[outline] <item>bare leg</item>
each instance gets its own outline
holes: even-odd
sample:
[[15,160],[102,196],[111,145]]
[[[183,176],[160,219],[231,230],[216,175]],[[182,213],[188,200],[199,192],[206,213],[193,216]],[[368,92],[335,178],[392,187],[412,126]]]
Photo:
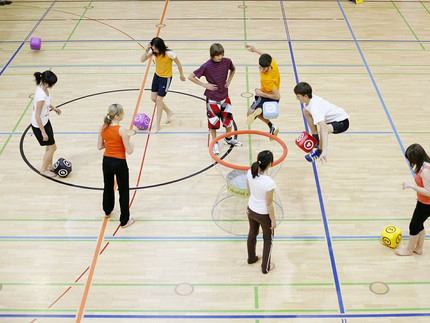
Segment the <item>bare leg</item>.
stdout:
[[210,132],[211,135],[213,141],[216,137],[217,132],[216,129],[210,129],[209,128]]
[[166,113],[167,117],[166,122],[166,124],[169,124],[170,123],[172,119],[174,114],[167,106],[164,102],[163,100],[161,101],[163,105],[163,109]]
[[422,255],[423,251],[423,246],[425,238],[425,230],[423,229],[424,230],[420,231],[418,236],[419,236],[416,246],[413,251],[415,253],[419,255]]
[[50,177],[54,177],[57,175],[51,171],[53,168],[53,157],[54,153],[56,150],[56,144],[52,144],[54,145],[49,145],[45,147],[45,154],[44,154],[42,167],[40,171],[41,174]]
[[[151,99],[156,105],[156,109],[155,120],[153,120],[151,131],[152,134],[154,134],[158,132],[160,130],[161,126],[161,120],[163,108],[162,103],[161,105],[159,97],[160,98],[157,94],[157,92],[151,92]],[[163,97],[162,99],[161,97],[161,103],[162,101]]]
[[410,235],[408,244],[407,248],[400,249],[396,249],[395,252],[397,255],[402,256],[409,256],[413,254],[413,252],[417,245],[417,243],[419,239],[419,234],[417,235]]

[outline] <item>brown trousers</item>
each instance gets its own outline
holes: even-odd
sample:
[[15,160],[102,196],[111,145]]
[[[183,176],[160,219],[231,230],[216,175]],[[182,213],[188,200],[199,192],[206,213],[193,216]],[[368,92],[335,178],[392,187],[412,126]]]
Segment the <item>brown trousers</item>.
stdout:
[[257,237],[259,233],[259,228],[261,224],[263,232],[263,241],[264,239],[262,262],[262,272],[265,274],[269,272],[270,268],[272,245],[272,241],[274,234],[274,230],[271,229],[271,222],[270,218],[268,214],[260,214],[253,211],[248,207],[247,212],[249,223],[249,230],[247,242],[248,258],[248,263],[250,264],[254,263],[259,259],[256,255],[256,251]]

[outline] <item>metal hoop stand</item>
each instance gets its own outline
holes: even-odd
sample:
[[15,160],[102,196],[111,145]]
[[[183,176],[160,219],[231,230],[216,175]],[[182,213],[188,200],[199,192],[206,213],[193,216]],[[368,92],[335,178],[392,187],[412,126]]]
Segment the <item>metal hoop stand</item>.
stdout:
[[[226,176],[226,183],[220,190],[214,203],[212,210],[212,217],[216,225],[223,230],[231,234],[241,236],[248,236],[248,219],[246,213],[248,199],[246,171],[233,169]],[[275,213],[278,225],[283,221],[284,213],[281,201],[275,190],[274,199],[274,203]]]

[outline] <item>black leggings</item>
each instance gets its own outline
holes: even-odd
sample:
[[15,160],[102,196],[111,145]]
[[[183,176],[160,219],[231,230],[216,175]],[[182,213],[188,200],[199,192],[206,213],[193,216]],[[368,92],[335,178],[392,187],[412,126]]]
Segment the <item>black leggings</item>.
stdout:
[[130,217],[129,206],[129,172],[127,163],[125,159],[121,159],[104,156],[103,161],[104,190],[103,195],[103,209],[106,215],[108,215],[113,211],[115,203],[114,181],[116,176],[119,191],[120,209],[121,212],[120,217],[121,226],[126,225]]
[[416,207],[409,225],[409,231],[410,235],[416,235],[423,230],[424,230],[424,223],[430,215],[430,205],[422,203],[419,201],[417,201]]

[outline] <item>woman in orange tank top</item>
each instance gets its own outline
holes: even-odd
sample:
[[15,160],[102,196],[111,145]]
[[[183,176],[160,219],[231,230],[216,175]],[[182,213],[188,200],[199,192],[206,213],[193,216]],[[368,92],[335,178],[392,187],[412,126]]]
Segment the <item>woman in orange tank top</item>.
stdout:
[[133,224],[136,221],[130,217],[129,206],[129,172],[126,160],[125,153],[131,154],[133,151],[133,146],[130,142],[124,127],[120,126],[119,123],[124,117],[124,112],[121,104],[111,104],[104,119],[104,125],[101,126],[98,138],[98,150],[105,149],[103,160],[103,173],[104,181],[103,204],[103,209],[107,217],[109,217],[114,208],[115,200],[115,175],[117,181],[119,193],[120,205],[120,219],[121,227],[125,228]]
[[403,182],[403,189],[410,188],[417,192],[417,203],[409,227],[410,238],[407,248],[400,249],[396,249],[396,254],[402,256],[408,256],[414,253],[421,255],[423,251],[423,245],[425,238],[425,234],[424,223],[430,215],[430,158],[427,154],[422,146],[418,144],[412,144],[406,149],[405,156],[410,164],[410,166],[414,168],[415,175],[415,183],[411,182]]

